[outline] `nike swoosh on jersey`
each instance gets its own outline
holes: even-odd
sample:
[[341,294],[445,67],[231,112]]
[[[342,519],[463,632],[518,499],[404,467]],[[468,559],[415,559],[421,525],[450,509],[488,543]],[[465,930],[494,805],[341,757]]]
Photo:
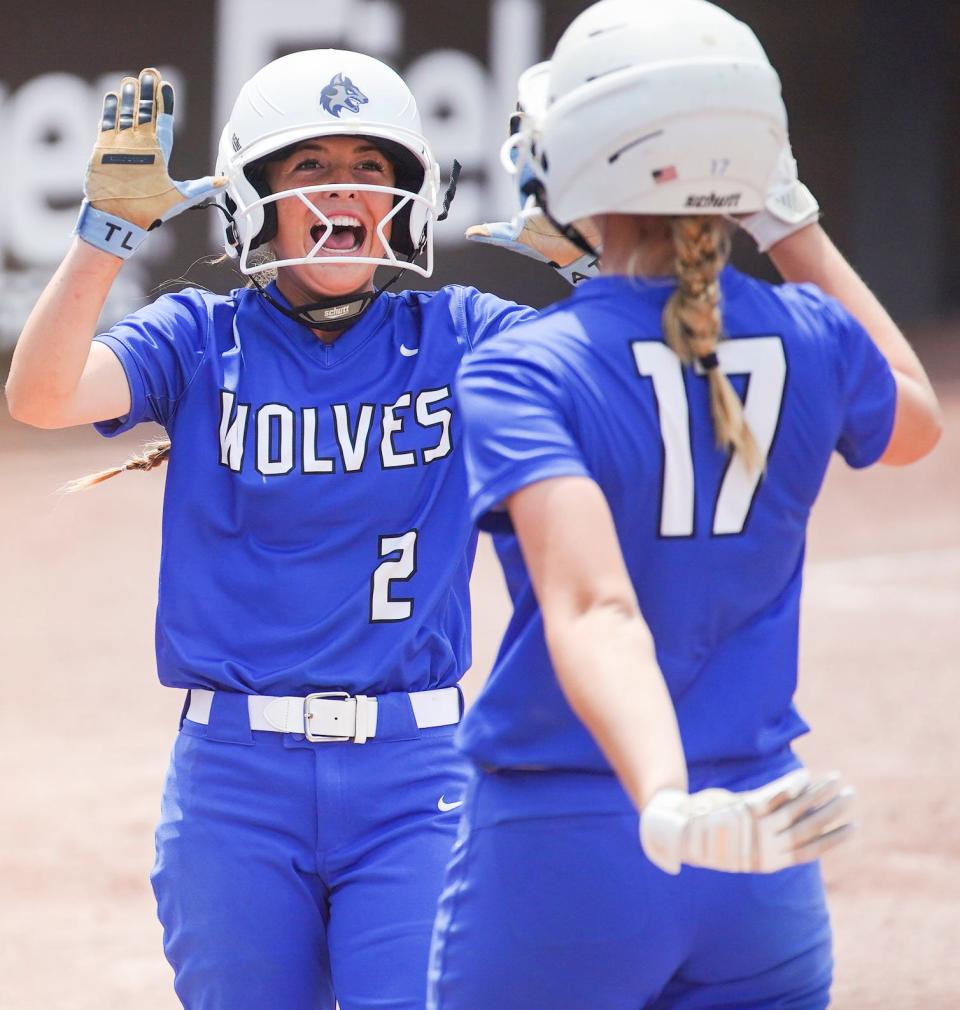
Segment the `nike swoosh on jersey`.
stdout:
[[462,799],[452,802],[447,802],[442,794],[437,805],[439,811],[446,812],[458,808],[463,804],[464,800]]
[[419,353],[419,348],[408,348],[405,344],[401,343],[400,348],[400,352],[402,356],[409,357],[414,356]]

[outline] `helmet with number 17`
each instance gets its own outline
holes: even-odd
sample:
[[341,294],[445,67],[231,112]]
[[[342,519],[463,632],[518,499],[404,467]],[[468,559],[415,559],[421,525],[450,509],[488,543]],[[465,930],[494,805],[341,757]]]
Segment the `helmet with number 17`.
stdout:
[[682,215],[750,213],[764,208],[768,184],[787,141],[787,119],[779,79],[751,28],[707,0],[601,0],[579,15],[566,30],[551,57],[547,107],[539,122],[534,170],[544,184],[549,213],[562,224],[605,213]]
[[[433,226],[442,210],[439,167],[423,135],[419,113],[409,88],[394,70],[372,57],[348,51],[330,49],[296,52],[277,59],[258,71],[241,89],[220,140],[216,172],[229,178],[222,201],[229,215],[225,244],[228,255],[239,256],[243,274],[281,266],[320,262],[324,264],[367,262],[413,270],[426,277],[432,273]],[[336,191],[338,185],[310,186],[272,194],[267,189],[263,168],[266,161],[302,141],[323,136],[368,137],[394,165],[396,178],[394,187],[352,184],[353,188],[393,194],[393,207],[377,226],[384,257],[317,255],[334,226],[308,197],[313,193]],[[277,200],[299,199],[316,214],[324,232],[306,257],[256,264],[248,255],[275,235]],[[425,252],[425,266],[412,261]],[[384,230],[392,220],[389,240]]]

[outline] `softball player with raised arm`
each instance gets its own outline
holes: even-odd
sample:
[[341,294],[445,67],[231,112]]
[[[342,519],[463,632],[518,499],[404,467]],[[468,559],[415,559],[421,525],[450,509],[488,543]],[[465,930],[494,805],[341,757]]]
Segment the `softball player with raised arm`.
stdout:
[[[452,382],[463,352],[532,311],[458,285],[435,292],[382,293],[372,286],[377,266],[431,273],[433,227],[448,203],[408,87],[389,67],[361,54],[325,49],[288,55],[266,66],[243,87],[222,136],[217,176],[183,184],[170,180],[173,90],[150,69],[105,98],[102,127],[89,169],[76,239],[29,319],[16,351],[7,391],[13,417],[44,428],[93,422],[108,437],[148,420],[163,425],[170,440],[127,466],[146,469],[168,456],[156,639],[160,682],[190,692],[164,792],[153,880],[177,992],[185,1008],[312,1010],[422,1009],[430,932],[464,788],[465,768],[451,741],[462,707],[457,682],[471,661],[468,579],[477,537],[468,514]],[[226,246],[254,285],[222,295],[191,289],[161,297],[94,339],[97,318],[123,262],[160,222],[214,197],[226,213]]]
[[[818,1009],[827,1006],[832,973],[831,932],[816,856],[849,835],[851,796],[832,775],[812,783],[790,746],[808,728],[792,704],[797,672],[798,613],[807,518],[834,449],[853,467],[914,461],[931,449],[939,434],[939,408],[926,376],[903,336],[820,229],[816,201],[795,177],[778,77],[750,28],[704,0],[603,0],[580,15],[561,38],[549,66],[550,102],[528,141],[546,210],[561,231],[590,218],[602,241],[602,274],[536,320],[492,339],[466,359],[457,378],[473,515],[484,524],[517,532],[527,576],[490,679],[457,734],[475,767],[435,926],[428,996],[429,1010]],[[790,283],[771,287],[726,264],[734,211]]]

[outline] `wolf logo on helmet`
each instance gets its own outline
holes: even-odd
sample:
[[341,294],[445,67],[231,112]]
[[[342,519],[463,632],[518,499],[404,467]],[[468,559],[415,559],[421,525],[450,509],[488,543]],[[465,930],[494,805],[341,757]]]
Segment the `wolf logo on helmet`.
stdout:
[[352,113],[359,113],[361,104],[367,104],[369,100],[342,72],[338,72],[323,89],[320,96],[320,103],[324,110],[337,118],[344,109]]

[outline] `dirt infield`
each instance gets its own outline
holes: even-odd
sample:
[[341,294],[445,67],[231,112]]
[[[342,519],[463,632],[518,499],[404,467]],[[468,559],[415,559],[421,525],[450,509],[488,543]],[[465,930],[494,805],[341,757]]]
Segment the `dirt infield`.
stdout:
[[[138,435],[107,443],[88,431],[40,433],[0,417],[2,559],[0,659],[3,665],[3,829],[0,850],[0,1006],[5,1010],[173,1010],[176,1006],[147,880],[161,781],[182,698],[157,686],[153,672],[152,641],[162,476],[128,475],[90,493],[66,499],[53,493],[63,480],[110,464],[143,439]],[[960,697],[960,325],[938,339],[926,356],[947,407],[948,431],[936,454],[909,472],[877,468],[861,475],[834,464],[811,530],[803,631],[800,707],[815,729],[801,750],[814,768],[841,767],[859,788],[862,829],[856,842],[825,860],[836,932],[838,962],[834,1006],[846,1010],[955,1010],[960,1004],[960,806],[951,769],[960,767],[957,721]],[[467,693],[474,694],[488,668],[507,612],[504,590],[488,549],[483,548],[475,581],[477,648]]]

